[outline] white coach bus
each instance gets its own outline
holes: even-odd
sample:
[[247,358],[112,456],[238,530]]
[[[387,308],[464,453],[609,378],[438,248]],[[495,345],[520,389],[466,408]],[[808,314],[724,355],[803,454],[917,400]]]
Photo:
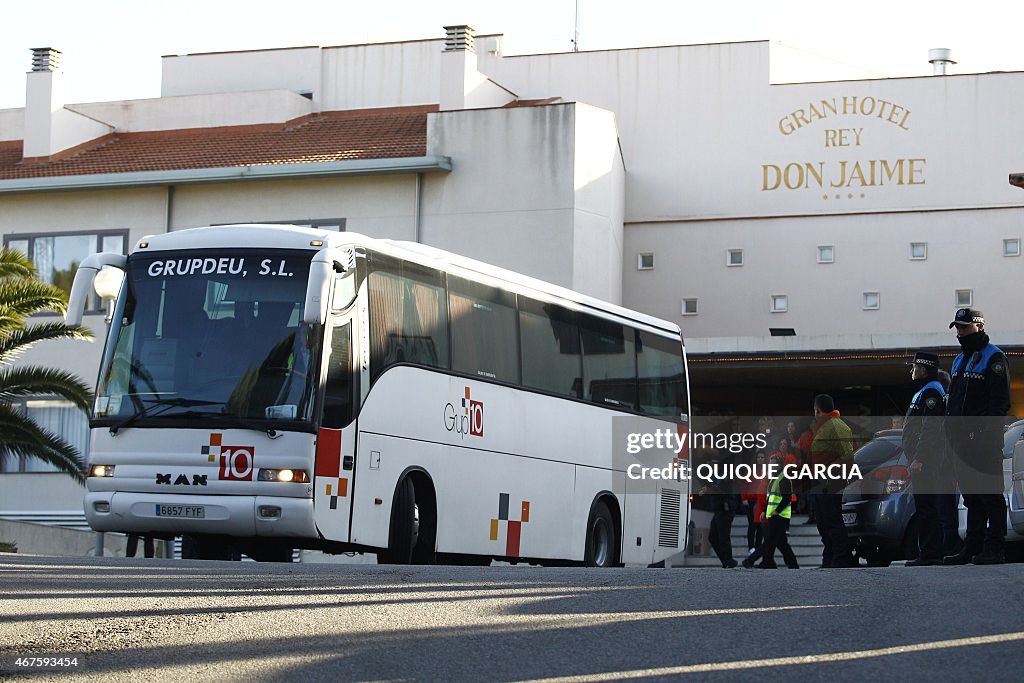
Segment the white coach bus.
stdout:
[[97,277],[116,276],[109,331],[98,380],[93,416],[85,513],[92,529],[189,538],[190,557],[219,560],[245,554],[257,560],[288,561],[294,548],[377,553],[380,561],[395,563],[487,563],[491,560],[648,566],[683,551],[687,525],[687,481],[631,481],[613,460],[613,417],[639,415],[652,430],[690,415],[685,355],[677,325],[426,246],[281,225],[243,225],[192,229],[146,237],[128,255],[96,254],[79,266],[69,304],[68,323],[79,323]]

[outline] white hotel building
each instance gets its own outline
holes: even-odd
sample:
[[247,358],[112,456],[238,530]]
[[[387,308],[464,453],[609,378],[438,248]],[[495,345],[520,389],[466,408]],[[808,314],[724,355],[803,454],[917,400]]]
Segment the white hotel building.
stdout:
[[[449,27],[444,38],[378,44],[165,56],[161,98],[134,101],[65,104],[54,50],[36,50],[24,109],[0,110],[0,230],[4,243],[28,251],[49,279],[66,283],[73,263],[95,250],[126,250],[144,235],[205,225],[247,222],[294,222],[425,243],[522,272],[679,323],[690,355],[694,412],[805,413],[814,393],[830,390],[846,413],[902,414],[907,397],[905,359],[919,347],[938,351],[947,365],[958,348],[947,324],[957,305],[983,308],[992,337],[1024,371],[1024,322],[1018,302],[1024,279],[1024,193],[1007,176],[1024,168],[1024,131],[1011,117],[1024,108],[1024,72],[781,84],[769,82],[770,43],[752,42],[516,56],[504,55],[501,35],[474,36],[468,27]],[[96,378],[104,320],[99,311],[86,318],[98,342],[40,346],[24,359],[73,369],[90,383]],[[81,443],[84,418],[41,397],[26,408]],[[18,507],[23,486],[1,473],[4,508]],[[1024,411],[1024,382],[1013,380],[1015,411]],[[8,459],[7,471],[35,467]]]

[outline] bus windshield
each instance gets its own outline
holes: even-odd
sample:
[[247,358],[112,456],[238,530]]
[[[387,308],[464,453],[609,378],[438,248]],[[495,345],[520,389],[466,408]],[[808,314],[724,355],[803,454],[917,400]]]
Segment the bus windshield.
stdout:
[[311,421],[317,341],[301,319],[312,251],[232,249],[173,251],[134,254],[128,260],[126,284],[118,300],[97,387],[94,420],[103,424],[159,424],[209,422],[225,427],[233,421],[259,421],[263,424],[307,422]]

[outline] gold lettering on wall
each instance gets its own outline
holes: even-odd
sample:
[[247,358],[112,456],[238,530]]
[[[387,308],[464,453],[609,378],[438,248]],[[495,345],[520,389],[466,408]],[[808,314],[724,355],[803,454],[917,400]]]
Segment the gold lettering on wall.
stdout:
[[832,164],[823,161],[811,162],[791,162],[785,165],[771,164],[762,164],[762,191],[772,191],[784,188],[791,190],[816,188],[855,189],[889,186],[924,185],[926,158],[901,159],[892,160],[842,161]]
[[819,120],[824,120],[837,115],[855,115],[872,118],[877,118],[905,130],[910,130],[907,124],[911,114],[910,110],[892,102],[872,97],[844,96],[812,102],[785,115],[778,121],[778,128],[781,134],[787,136]]
[[[782,190],[823,190],[823,199],[865,197],[864,189],[872,188],[926,185],[926,158],[905,156],[899,158],[803,160],[778,163],[762,163],[761,168],[761,192]],[[828,122],[818,138],[829,156],[843,150],[860,151],[868,146],[871,130],[879,130],[878,125],[893,126],[905,132],[910,132],[911,111],[907,107],[892,101],[870,96],[846,95],[812,101],[787,113],[778,120],[777,128],[782,135],[788,137],[802,129],[822,121]],[[837,117],[857,117],[857,120],[844,119],[844,127],[835,125]]]

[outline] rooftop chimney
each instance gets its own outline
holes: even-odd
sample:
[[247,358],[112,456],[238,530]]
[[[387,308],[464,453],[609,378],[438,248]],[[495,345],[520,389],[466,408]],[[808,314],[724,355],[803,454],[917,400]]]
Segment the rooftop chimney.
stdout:
[[443,26],[446,32],[445,47],[445,52],[458,51],[474,51],[474,31],[469,25]]
[[32,70],[26,75],[26,101],[24,119],[22,155],[24,159],[48,158],[58,153],[102,136],[113,131],[112,127],[64,108],[61,84],[63,74],[59,69],[60,51],[49,47],[32,49]]
[[[446,34],[444,49],[440,56],[440,76],[439,109],[445,111],[502,106],[517,97],[511,91],[497,84],[478,70],[478,57],[474,48],[474,33],[472,28],[466,25],[444,26]],[[500,43],[492,36],[484,39],[481,44],[490,58],[500,55]],[[498,50],[491,48],[497,41]]]
[[957,63],[952,57],[952,50],[947,48],[935,48],[928,51],[928,60],[933,66],[933,75],[947,75],[949,65],[953,65]]
[[61,51],[50,47],[45,47],[41,48],[32,48],[32,72],[52,71],[56,71],[59,67]]

